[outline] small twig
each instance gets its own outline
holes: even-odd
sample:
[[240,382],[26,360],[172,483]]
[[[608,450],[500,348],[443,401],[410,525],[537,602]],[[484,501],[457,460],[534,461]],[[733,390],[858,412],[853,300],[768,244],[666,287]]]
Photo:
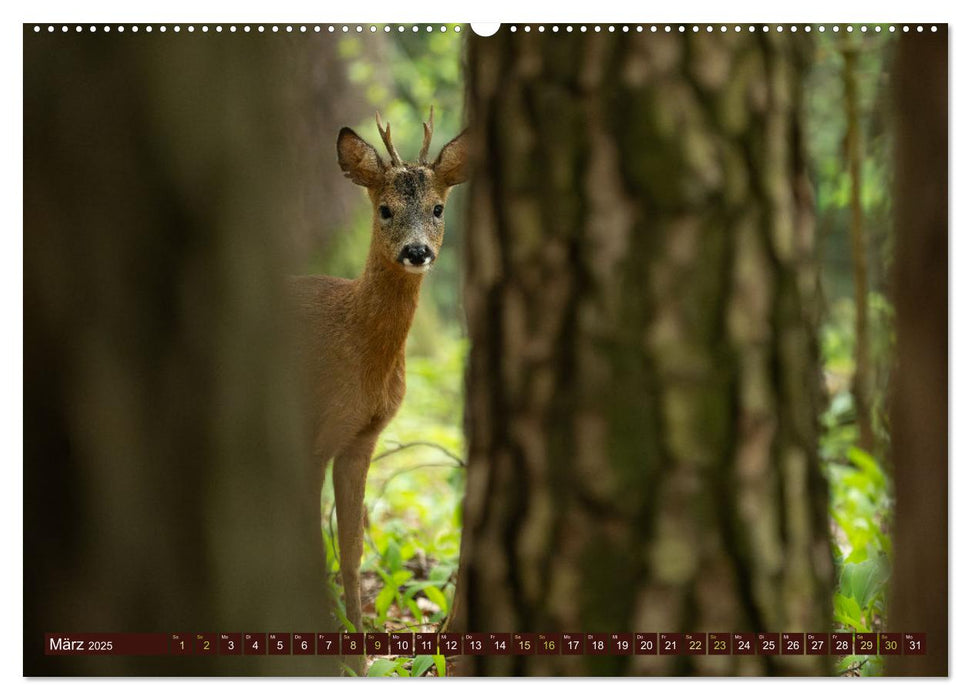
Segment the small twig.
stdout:
[[440,444],[428,441],[417,441],[406,443],[399,443],[395,441],[388,441],[389,444],[396,445],[392,449],[388,450],[373,458],[372,463],[376,462],[386,457],[413,447],[422,446],[433,448],[439,450],[462,467],[466,467],[466,462],[458,456]]
[[847,675],[859,670],[870,660],[865,658],[857,664],[849,667],[842,672],[841,675]]
[[452,468],[454,469],[461,468],[458,464],[448,463],[424,463],[400,469],[396,471],[383,482],[368,511],[369,518],[369,522],[377,505],[383,497],[390,482],[397,477],[409,472],[424,468]]

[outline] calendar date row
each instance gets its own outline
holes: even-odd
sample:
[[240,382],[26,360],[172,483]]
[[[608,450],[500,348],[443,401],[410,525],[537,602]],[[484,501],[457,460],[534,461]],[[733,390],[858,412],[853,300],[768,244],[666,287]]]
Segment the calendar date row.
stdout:
[[45,655],[166,655],[185,656],[308,655],[387,655],[404,656],[434,654],[453,655],[805,655],[926,655],[926,633],[876,633],[484,633],[288,633],[75,634],[47,634],[45,640]]

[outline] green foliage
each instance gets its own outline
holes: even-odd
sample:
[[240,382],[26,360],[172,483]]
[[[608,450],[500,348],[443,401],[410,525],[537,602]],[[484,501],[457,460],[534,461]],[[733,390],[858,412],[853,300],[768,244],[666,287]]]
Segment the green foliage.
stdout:
[[[890,536],[893,504],[892,486],[885,463],[889,453],[889,423],[886,398],[893,353],[893,310],[886,296],[888,271],[892,258],[890,175],[892,170],[889,91],[889,60],[894,41],[884,26],[882,32],[846,34],[820,33],[815,36],[815,56],[806,88],[806,133],[816,200],[817,229],[822,251],[822,291],[827,303],[821,335],[821,352],[829,402],[821,418],[820,458],[830,484],[830,515],[838,582],[834,595],[834,628],[847,631],[866,632],[882,630],[887,611],[887,588],[893,552]],[[875,455],[859,450],[859,421],[851,390],[855,369],[855,308],[853,298],[853,273],[849,229],[850,180],[845,143],[847,128],[843,72],[846,52],[855,52],[863,156],[861,198],[868,249],[870,355],[872,415],[866,417],[875,428]],[[880,656],[847,656],[838,661],[837,671],[842,674],[879,675],[884,668]]]
[[[822,349],[830,402],[822,418],[820,456],[830,484],[830,514],[839,585],[834,593],[834,625],[836,629],[858,632],[881,631],[885,619],[892,547],[890,532],[893,502],[891,482],[886,471],[876,458],[857,447],[859,432],[849,384],[853,371],[852,302],[842,299],[822,331]],[[839,661],[838,672],[877,676],[883,671],[882,658],[875,656],[847,656]],[[876,315],[887,341],[887,354],[891,343],[888,330],[890,314],[881,312]],[[874,411],[885,415],[885,391],[875,393]],[[871,298],[871,308],[886,306],[886,302],[874,294]],[[877,433],[878,441],[885,447],[888,434],[885,427]]]

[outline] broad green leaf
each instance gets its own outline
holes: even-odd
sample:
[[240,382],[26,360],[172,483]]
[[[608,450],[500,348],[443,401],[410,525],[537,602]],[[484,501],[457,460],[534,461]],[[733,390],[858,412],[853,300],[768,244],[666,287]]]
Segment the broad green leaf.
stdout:
[[388,659],[379,658],[374,660],[374,661],[368,670],[366,675],[369,677],[379,677],[388,676],[392,674],[396,667],[395,663]]
[[416,677],[422,676],[434,665],[435,661],[434,657],[430,655],[420,655],[415,657],[411,671],[411,676]]
[[435,586],[429,585],[423,589],[429,600],[437,606],[443,613],[447,613],[449,608],[447,600],[441,590]]

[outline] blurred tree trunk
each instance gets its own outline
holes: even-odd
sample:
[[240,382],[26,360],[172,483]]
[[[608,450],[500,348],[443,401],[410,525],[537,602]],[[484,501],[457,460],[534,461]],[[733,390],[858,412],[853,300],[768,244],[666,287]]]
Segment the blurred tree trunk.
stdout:
[[937,33],[905,34],[900,39],[895,69],[897,124],[895,139],[895,304],[897,324],[897,364],[892,401],[892,460],[895,467],[896,512],[893,593],[889,627],[896,632],[927,632],[927,655],[893,657],[888,672],[903,675],[948,675],[948,118],[948,39],[945,25]]
[[[829,631],[831,624],[832,564],[827,528],[827,488],[816,459],[820,383],[816,342],[817,262],[799,120],[805,38],[786,35],[532,34],[501,32],[493,37],[470,39],[470,109],[477,136],[470,200],[466,300],[472,344],[468,382],[469,466],[457,631]],[[465,657],[466,672],[490,674],[828,673],[826,657],[661,656]]]
[[842,47],[844,95],[847,129],[845,140],[845,149],[850,181],[850,207],[851,215],[850,232],[853,266],[855,313],[855,340],[854,359],[855,367],[852,382],[852,393],[857,419],[860,447],[868,453],[874,454],[875,448],[871,394],[871,377],[869,318],[869,289],[867,263],[868,255],[862,203],[862,161],[863,139],[860,132],[859,100],[856,74],[859,50],[857,45],[846,39]]
[[283,316],[283,275],[292,264],[284,243],[292,188],[286,145],[288,111],[279,91],[287,76],[277,45],[234,35],[35,34],[25,27],[24,78],[24,674],[320,674],[334,671],[330,661],[317,657],[257,658],[43,657],[44,632],[220,632],[325,630],[330,623],[319,537],[314,539],[308,519],[319,523],[319,494],[303,493],[301,471],[308,466],[301,393]]

